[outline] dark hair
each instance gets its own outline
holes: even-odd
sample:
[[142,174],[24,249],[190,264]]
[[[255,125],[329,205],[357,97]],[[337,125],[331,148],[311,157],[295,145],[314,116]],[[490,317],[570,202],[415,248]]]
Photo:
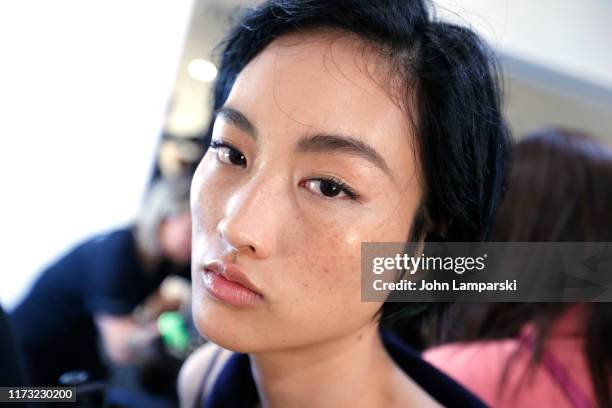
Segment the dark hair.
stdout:
[[[549,129],[534,133],[515,146],[507,191],[492,238],[496,241],[537,242],[612,242],[612,152],[602,149],[594,140],[579,132],[565,129]],[[461,327],[454,327],[450,336],[452,340],[472,340],[505,338],[517,336],[524,324],[533,323],[536,329],[535,348],[530,367],[535,367],[540,360],[544,342],[550,334],[553,323],[574,304],[562,303],[490,303],[462,305],[452,312],[456,318],[461,312]],[[584,351],[598,403],[602,407],[612,407],[610,391],[612,370],[612,303],[591,303],[584,305],[586,338]],[[512,357],[506,366],[506,375],[512,361]],[[500,382],[500,391],[504,378]]]
[[[425,188],[423,201],[413,224],[409,240],[441,241],[479,241],[487,239],[503,190],[503,182],[509,149],[507,131],[501,115],[496,70],[492,63],[491,53],[474,33],[466,28],[434,20],[428,3],[423,0],[347,0],[341,1],[319,0],[270,0],[247,10],[229,34],[223,44],[218,78],[214,90],[214,111],[223,105],[238,74],[260,52],[275,39],[290,33],[322,29],[338,30],[356,35],[390,63],[392,74],[403,82],[402,106],[412,106],[409,101],[416,100],[414,128]],[[415,305],[386,302],[382,311],[383,319],[403,310],[416,310]]]

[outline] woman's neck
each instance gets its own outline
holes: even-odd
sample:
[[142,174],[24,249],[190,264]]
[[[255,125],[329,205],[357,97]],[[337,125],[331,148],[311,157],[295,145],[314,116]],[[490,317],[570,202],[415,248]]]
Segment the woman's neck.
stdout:
[[401,371],[387,354],[378,333],[377,324],[371,324],[345,337],[302,348],[283,351],[254,354],[250,355],[253,374],[263,407],[271,408],[284,407],[334,407],[343,406],[360,407],[383,406],[407,406],[408,401],[414,403],[423,399],[413,399],[421,394],[428,396]]

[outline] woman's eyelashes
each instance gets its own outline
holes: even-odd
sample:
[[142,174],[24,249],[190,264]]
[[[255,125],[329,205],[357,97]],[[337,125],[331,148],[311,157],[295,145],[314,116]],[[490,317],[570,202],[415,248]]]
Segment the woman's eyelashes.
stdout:
[[238,166],[242,167],[246,167],[247,163],[246,158],[242,152],[232,145],[226,142],[218,141],[212,141],[210,147],[216,150],[216,154],[217,160],[224,164]]
[[[318,177],[304,180],[298,185],[314,194],[322,197],[326,199],[348,199],[357,200],[359,196],[349,185],[334,177]],[[245,155],[237,148],[231,144],[224,141],[216,140],[211,142],[210,147],[215,150],[217,160],[223,164],[245,168],[248,164]]]
[[343,182],[333,177],[323,177],[319,178],[314,178],[301,181],[300,186],[306,189],[310,192],[316,195],[322,196],[329,199],[349,199],[356,200],[359,196],[352,188]]

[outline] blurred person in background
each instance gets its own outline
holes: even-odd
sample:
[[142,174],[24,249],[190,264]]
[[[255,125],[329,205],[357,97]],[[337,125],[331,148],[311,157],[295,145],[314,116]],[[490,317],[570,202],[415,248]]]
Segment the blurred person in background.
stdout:
[[[483,303],[458,305],[451,317],[450,338],[458,342],[432,348],[424,354],[426,359],[459,381],[493,407],[612,407],[612,303]],[[589,137],[571,130],[551,129],[532,134],[515,146],[507,193],[502,205],[493,237],[494,242],[612,242],[612,154]]]
[[[161,312],[180,308],[183,298],[163,295],[177,292],[160,290],[166,278],[173,274],[189,278],[191,246],[191,222],[189,208],[189,178],[178,178],[169,180],[160,179],[153,184],[146,195],[135,223],[127,227],[95,237],[79,245],[43,271],[25,298],[12,313],[10,317],[31,385],[57,385],[59,377],[64,373],[75,370],[85,370],[91,380],[105,378],[108,371],[104,361],[104,355],[114,364],[133,364],[146,357],[148,346],[159,335],[154,321]],[[103,354],[99,354],[98,343],[102,345]]]

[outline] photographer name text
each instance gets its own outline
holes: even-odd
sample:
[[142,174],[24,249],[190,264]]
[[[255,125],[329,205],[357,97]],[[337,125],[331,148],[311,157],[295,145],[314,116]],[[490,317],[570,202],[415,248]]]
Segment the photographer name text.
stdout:
[[464,282],[453,280],[450,282],[442,282],[435,280],[422,280],[418,281],[402,280],[395,282],[388,282],[378,279],[373,281],[373,288],[377,291],[463,291],[473,291],[477,292],[498,291],[517,291],[517,280],[507,280],[500,282]]

